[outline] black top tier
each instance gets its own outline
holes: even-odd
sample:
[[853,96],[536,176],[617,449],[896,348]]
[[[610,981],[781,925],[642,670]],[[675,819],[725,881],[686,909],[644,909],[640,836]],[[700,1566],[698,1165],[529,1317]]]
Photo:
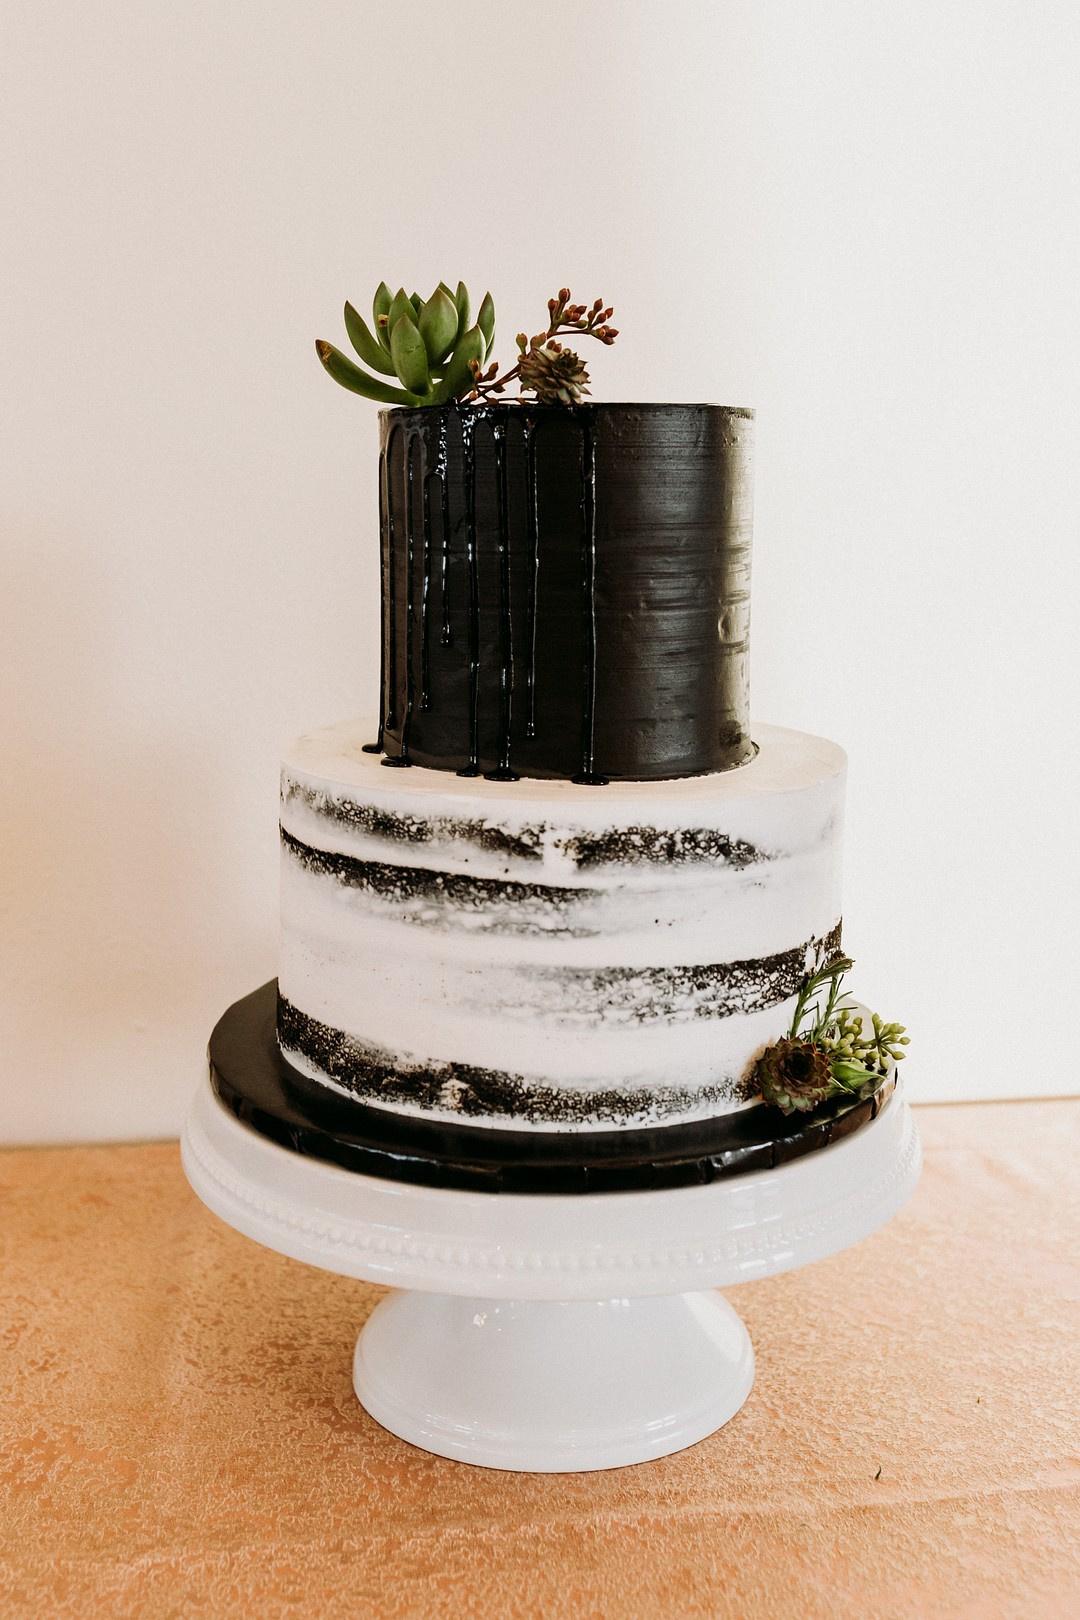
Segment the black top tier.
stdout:
[[523,776],[595,781],[689,776],[738,766],[754,752],[748,731],[748,630],[752,503],[752,411],[708,405],[597,404],[576,407],[484,404],[381,411],[380,502],[382,606],[381,721],[377,743],[387,765],[415,764],[502,779]]

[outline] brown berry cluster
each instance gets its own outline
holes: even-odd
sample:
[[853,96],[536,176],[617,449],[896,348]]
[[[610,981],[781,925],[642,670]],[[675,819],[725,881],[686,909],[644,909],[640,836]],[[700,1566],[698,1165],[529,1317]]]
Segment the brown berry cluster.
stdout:
[[[548,337],[559,331],[575,330],[587,333],[608,346],[618,337],[618,330],[606,324],[613,314],[612,306],[604,307],[603,298],[597,297],[591,306],[570,303],[571,293],[569,288],[561,288],[556,298],[548,299],[549,321]],[[532,342],[544,341],[542,337]]]
[[614,310],[599,297],[590,305],[572,302],[571,290],[563,286],[556,296],[548,300],[549,322],[548,329],[529,337],[524,333],[517,333],[518,358],[514,366],[500,377],[494,364],[485,369],[479,360],[470,364],[474,390],[469,397],[474,400],[501,394],[511,381],[517,381],[520,391],[534,394],[539,403],[578,404],[588,391],[589,373],[578,355],[558,341],[559,335],[581,335],[591,337],[609,347],[618,336],[618,330],[608,324]]

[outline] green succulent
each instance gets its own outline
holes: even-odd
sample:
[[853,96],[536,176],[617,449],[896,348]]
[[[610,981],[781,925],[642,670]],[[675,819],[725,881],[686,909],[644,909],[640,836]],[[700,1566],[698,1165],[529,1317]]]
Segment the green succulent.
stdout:
[[455,293],[442,281],[427,300],[399,289],[393,296],[384,281],[375,292],[372,308],[373,330],[348,301],[344,308],[345,329],[356,353],[370,370],[364,370],[340,350],[322,339],[315,341],[318,358],[333,379],[347,389],[383,403],[408,406],[439,405],[471,393],[475,385],[473,365],[482,366],[493,346],[496,313],[490,293],[485,294],[474,324],[470,324],[469,290],[460,281]]
[[519,351],[518,372],[521,390],[532,391],[540,404],[579,404],[589,391],[589,373],[578,354],[550,338],[545,342]]
[[754,1079],[764,1101],[786,1113],[810,1111],[835,1092],[834,1070],[828,1054],[813,1042],[785,1037],[774,1043],[759,1056],[754,1069]]

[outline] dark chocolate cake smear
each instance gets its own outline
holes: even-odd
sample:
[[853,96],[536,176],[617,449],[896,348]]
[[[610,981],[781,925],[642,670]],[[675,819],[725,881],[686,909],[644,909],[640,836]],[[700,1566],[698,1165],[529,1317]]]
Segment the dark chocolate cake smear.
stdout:
[[754,752],[748,729],[748,634],[752,501],[752,411],[708,405],[461,405],[381,411],[380,498],[382,630],[380,728],[368,750],[383,753],[386,766],[422,765],[490,779],[561,778],[598,785],[610,779],[657,780],[724,770],[746,762]]

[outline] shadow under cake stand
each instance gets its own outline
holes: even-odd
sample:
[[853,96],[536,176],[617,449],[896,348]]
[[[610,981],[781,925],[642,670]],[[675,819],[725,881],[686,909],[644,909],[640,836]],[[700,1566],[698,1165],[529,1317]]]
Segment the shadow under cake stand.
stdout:
[[376,1307],[360,1335],[354,1358],[355,1393],[372,1417],[396,1435],[436,1454],[480,1465],[521,1471],[580,1471],[637,1463],[688,1447],[726,1423],[743,1406],[754,1381],[754,1353],[742,1320],[715,1289],[802,1266],[859,1242],[892,1217],[912,1193],[920,1171],[920,1147],[909,1109],[892,1078],[875,1101],[813,1123],[829,1144],[806,1152],[806,1122],[782,1122],[791,1135],[757,1143],[748,1132],[697,1157],[672,1155],[673,1131],[701,1150],[688,1126],[636,1134],[653,1155],[647,1164],[595,1159],[591,1171],[553,1169],[536,1134],[464,1130],[462,1138],[526,1142],[518,1159],[478,1161],[462,1151],[458,1127],[442,1132],[376,1109],[359,1109],[307,1081],[281,1059],[274,1037],[274,984],[232,1006],[211,1037],[210,1072],[194,1099],[182,1140],[183,1167],[195,1192],[214,1213],[246,1236],[295,1260],[397,1289]]

